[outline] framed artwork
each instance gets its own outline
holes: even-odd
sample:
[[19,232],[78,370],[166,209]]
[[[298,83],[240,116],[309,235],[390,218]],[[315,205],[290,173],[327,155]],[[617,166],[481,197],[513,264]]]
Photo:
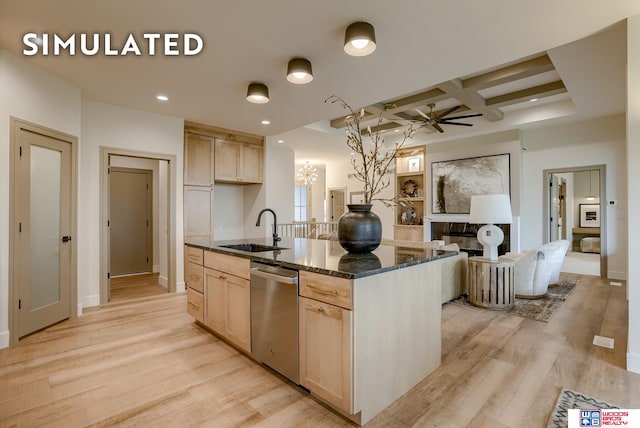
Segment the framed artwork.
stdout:
[[420,155],[415,157],[410,157],[408,160],[408,171],[411,172],[419,172],[420,170],[420,165],[421,159]]
[[583,228],[600,228],[600,204],[579,204],[579,227]]
[[360,191],[362,192],[351,192],[350,195],[350,204],[363,204],[364,202],[364,191]]
[[510,154],[503,154],[436,162],[432,162],[432,213],[437,214],[443,213],[462,214],[469,214],[471,195],[490,194],[510,194]]

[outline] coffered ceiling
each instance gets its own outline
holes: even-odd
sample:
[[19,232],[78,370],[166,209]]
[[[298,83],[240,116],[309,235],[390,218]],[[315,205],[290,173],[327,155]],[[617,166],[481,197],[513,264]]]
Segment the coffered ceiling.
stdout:
[[[218,2],[203,0],[109,0],[0,0],[0,46],[2,50],[70,83],[81,90],[82,98],[271,137],[306,158],[344,154],[342,131],[331,127],[329,121],[344,114],[340,106],[323,102],[330,95],[339,95],[355,107],[364,106],[374,116],[381,111],[388,116],[389,126],[419,117],[415,107],[428,115],[431,102],[437,112],[459,104],[463,106],[450,116],[479,113],[483,116],[463,119],[474,126],[441,125],[444,134],[426,126],[420,136],[431,141],[475,133],[484,133],[564,119],[581,120],[625,111],[625,18],[640,13],[640,2],[633,0],[606,2],[595,0],[540,0],[536,1],[478,0],[442,1],[404,0],[399,4],[381,0],[329,0],[314,2],[295,2],[288,0]],[[131,56],[24,56],[22,37],[27,32],[111,34],[114,43],[122,45],[128,34],[195,32],[204,40],[204,49],[197,57]],[[345,28],[352,22],[366,20],[375,27],[378,48],[371,56],[355,58],[345,54],[342,48]],[[294,85],[285,80],[287,62],[298,55],[307,58],[313,64],[314,80],[307,85]],[[248,83],[260,80],[269,87],[271,102],[260,105],[248,103],[245,98]],[[166,103],[155,99],[160,92],[170,97]],[[535,92],[540,100],[527,105]],[[260,124],[266,118],[271,125]]]

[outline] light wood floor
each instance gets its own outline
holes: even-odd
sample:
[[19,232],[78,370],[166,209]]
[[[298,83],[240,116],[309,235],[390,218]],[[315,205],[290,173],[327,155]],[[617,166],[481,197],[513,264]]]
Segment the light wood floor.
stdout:
[[[0,426],[188,426],[339,427],[352,425],[309,397],[197,326],[186,313],[186,295],[168,294],[87,309],[82,317],[67,321],[27,337],[11,348],[0,350]],[[627,309],[624,287],[612,287],[595,277],[584,277],[548,324],[463,305],[446,304],[443,308],[443,357],[441,367],[367,425],[373,427],[544,427],[562,385],[627,408],[640,408],[640,375],[625,372]],[[591,344],[594,334],[615,338],[615,350],[600,348]]]
[[151,273],[149,274],[144,274],[116,277],[110,279],[110,287],[111,293],[110,298],[110,302],[120,302],[132,299],[167,294],[167,288],[159,284],[159,273]]

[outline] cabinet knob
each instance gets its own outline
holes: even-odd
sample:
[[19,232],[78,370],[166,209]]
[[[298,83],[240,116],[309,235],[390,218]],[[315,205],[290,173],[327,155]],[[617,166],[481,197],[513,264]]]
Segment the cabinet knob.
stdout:
[[323,313],[325,313],[325,309],[323,307],[319,307],[317,308],[318,312]]

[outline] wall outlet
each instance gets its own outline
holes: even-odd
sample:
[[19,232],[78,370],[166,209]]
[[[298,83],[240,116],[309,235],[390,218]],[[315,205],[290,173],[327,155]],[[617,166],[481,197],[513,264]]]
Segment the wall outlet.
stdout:
[[617,202],[614,200],[609,200],[608,202],[608,206],[614,207],[617,206]]

